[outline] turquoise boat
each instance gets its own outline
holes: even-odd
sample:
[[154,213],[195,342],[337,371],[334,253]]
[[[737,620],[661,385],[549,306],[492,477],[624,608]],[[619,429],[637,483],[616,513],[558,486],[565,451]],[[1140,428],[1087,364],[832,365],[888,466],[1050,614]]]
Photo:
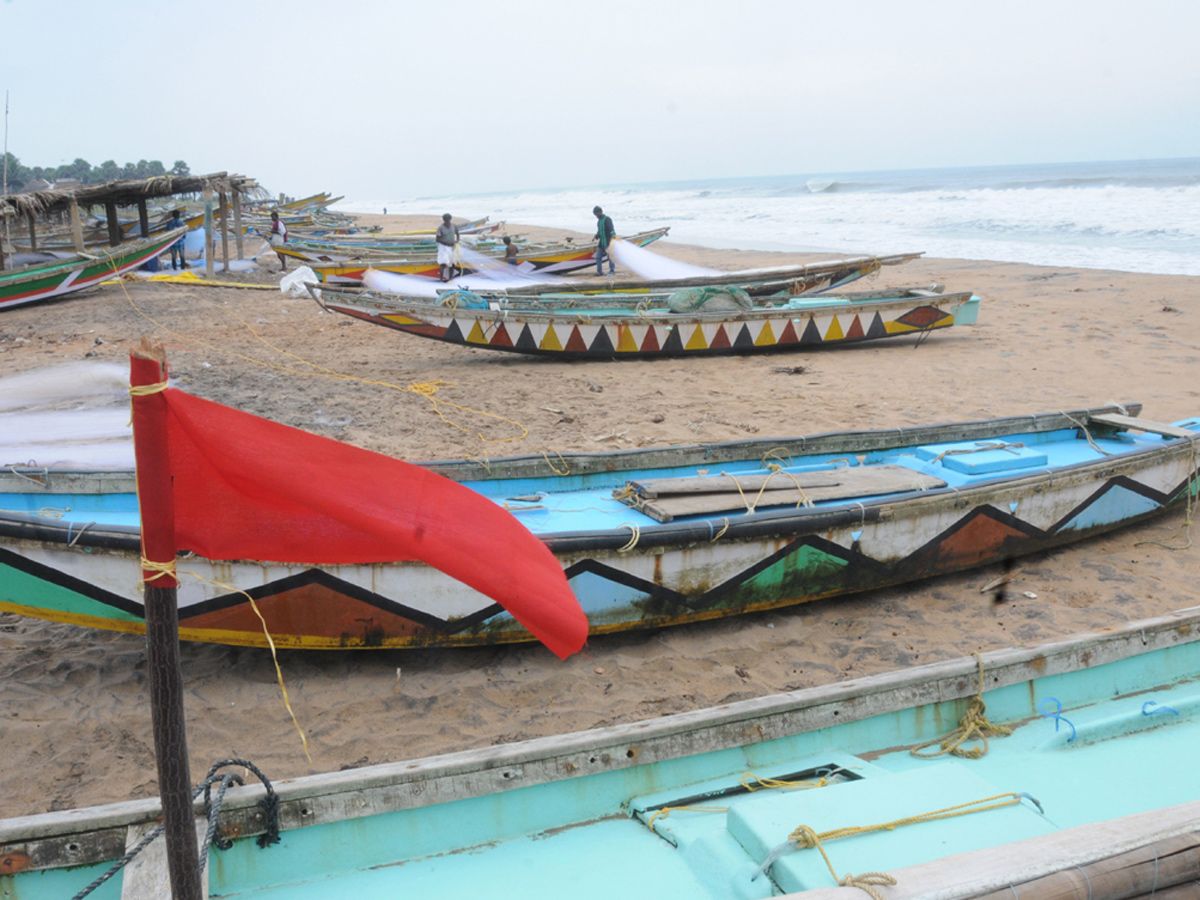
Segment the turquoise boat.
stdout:
[[[784,895],[802,900],[916,900],[1194,897],[1200,863],[1200,769],[1195,764],[1200,728],[1200,612],[1190,610],[1033,647],[1018,647],[646,721],[433,757],[269,783],[269,773],[222,794],[213,843],[204,850],[208,896],[260,900],[486,897],[495,900],[658,898],[744,900]],[[23,899],[78,896],[153,828],[162,813],[156,799],[0,820],[0,896]],[[165,876],[159,838],[90,894],[97,900],[159,896]],[[204,804],[197,803],[198,829],[208,828]]]
[[[424,467],[469,487],[513,515],[547,545],[560,564],[595,636],[759,612],[943,575],[1064,546],[1186,506],[1196,494],[1200,417],[1167,424],[1139,418],[1141,405],[1133,404],[963,423],[602,453],[427,462]],[[530,632],[491,598],[424,563],[403,559],[323,566],[255,559],[220,561],[189,554],[177,562],[185,577],[179,590],[180,635],[185,640],[309,649],[453,647],[534,640]],[[144,632],[137,498],[130,469],[65,469],[24,463],[0,471],[0,611],[89,627]],[[18,459],[35,460],[59,449],[48,439],[12,450]]]

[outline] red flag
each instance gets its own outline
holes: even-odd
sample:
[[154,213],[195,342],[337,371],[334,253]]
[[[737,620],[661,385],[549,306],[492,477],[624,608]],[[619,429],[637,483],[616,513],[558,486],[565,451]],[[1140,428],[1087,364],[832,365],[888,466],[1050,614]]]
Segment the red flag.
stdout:
[[[428,469],[269,421],[170,388],[138,401],[165,401],[169,466],[173,484],[175,548],[219,560],[252,559],[311,564],[348,564],[419,560],[496,600],[561,659],[579,650],[587,638],[587,620],[551,551],[510,513],[475,492]],[[139,384],[138,367],[148,361],[133,357],[133,384]],[[135,441],[144,439],[138,431],[135,399]]]

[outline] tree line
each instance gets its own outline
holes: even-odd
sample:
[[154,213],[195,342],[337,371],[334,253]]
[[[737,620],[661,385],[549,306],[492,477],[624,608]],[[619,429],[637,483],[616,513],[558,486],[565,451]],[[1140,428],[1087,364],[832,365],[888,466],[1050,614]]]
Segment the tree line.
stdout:
[[119,179],[142,179],[165,175],[190,176],[190,168],[184,160],[177,160],[169,170],[158,160],[140,160],[136,163],[128,162],[121,167],[113,160],[107,160],[95,167],[81,157],[60,166],[25,166],[11,153],[6,153],[8,193],[16,193],[32,185],[40,179],[53,184],[64,179],[76,179],[84,184],[96,184]]

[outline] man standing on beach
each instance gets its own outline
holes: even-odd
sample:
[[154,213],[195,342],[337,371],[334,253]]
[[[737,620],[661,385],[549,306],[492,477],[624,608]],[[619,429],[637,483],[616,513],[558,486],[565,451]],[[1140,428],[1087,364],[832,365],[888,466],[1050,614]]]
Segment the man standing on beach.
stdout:
[[435,237],[441,282],[447,282],[451,276],[455,262],[456,251],[459,240],[459,229],[451,223],[452,215],[448,213],[443,215],[443,223],[437,227]]
[[615,266],[609,248],[615,236],[615,228],[611,218],[605,214],[600,206],[595,206],[593,212],[598,220],[598,229],[596,234],[597,246],[595,256],[598,277],[603,275],[603,261],[607,258],[609,266],[609,275],[615,275]]
[[[180,238],[177,242],[172,245],[170,249],[171,259],[171,266],[173,270],[178,268],[186,270],[188,268],[184,252],[184,238]],[[168,230],[172,230],[180,228],[184,226],[179,209],[174,209],[172,213],[171,217],[167,225]]]
[[[272,224],[269,236],[269,243],[274,247],[278,248],[288,241],[288,231],[285,223],[281,220],[277,211],[272,211],[271,216]],[[277,250],[277,255],[281,263],[281,270],[286,272],[286,256]]]

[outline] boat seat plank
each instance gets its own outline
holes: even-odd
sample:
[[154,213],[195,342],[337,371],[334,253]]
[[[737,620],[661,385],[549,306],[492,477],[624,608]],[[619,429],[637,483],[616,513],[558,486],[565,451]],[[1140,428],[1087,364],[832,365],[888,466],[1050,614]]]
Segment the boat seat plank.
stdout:
[[769,507],[798,506],[818,502],[932,489],[947,486],[943,480],[899,466],[898,465],[846,467],[825,471],[768,475],[693,477],[677,479],[654,479],[626,484],[629,490],[615,492],[620,499],[659,522],[669,522],[680,516],[742,512]]
[[1093,414],[1089,417],[1091,422],[1109,425],[1122,429],[1138,430],[1173,438],[1195,438],[1200,437],[1198,433],[1188,429],[1164,423],[1160,423],[1124,415],[1112,413],[1113,414]]
[[[133,858],[125,868],[122,880],[121,900],[144,900],[148,898],[171,897],[171,888],[167,854],[166,840],[161,834]],[[152,822],[141,825],[132,825],[127,829],[126,852],[132,849],[159,823]],[[195,819],[198,848],[203,848],[208,826],[207,818],[200,816]],[[208,898],[208,866],[201,871],[201,898]]]

